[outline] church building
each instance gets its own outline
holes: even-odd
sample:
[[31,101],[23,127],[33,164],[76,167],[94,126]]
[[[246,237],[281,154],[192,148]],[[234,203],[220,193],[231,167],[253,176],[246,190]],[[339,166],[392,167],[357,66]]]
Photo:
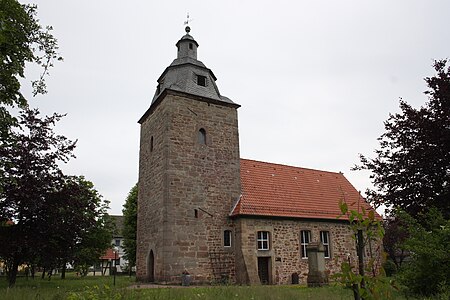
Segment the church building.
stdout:
[[351,209],[372,209],[359,194],[342,173],[329,172],[283,165],[240,158],[238,122],[237,111],[240,105],[221,94],[216,84],[216,76],[197,57],[198,44],[190,34],[190,28],[186,26],[186,34],[176,43],[177,57],[164,71],[159,78],[155,94],[148,109],[139,120],[141,126],[138,195],[137,262],[137,280],[166,284],[179,284],[183,273],[190,273],[193,283],[288,284],[296,277],[305,283],[308,270],[308,243],[321,241],[325,250],[325,261],[327,272],[331,274],[338,272],[343,261],[357,261],[354,233],[350,230],[348,218],[340,217],[339,202],[344,200]]

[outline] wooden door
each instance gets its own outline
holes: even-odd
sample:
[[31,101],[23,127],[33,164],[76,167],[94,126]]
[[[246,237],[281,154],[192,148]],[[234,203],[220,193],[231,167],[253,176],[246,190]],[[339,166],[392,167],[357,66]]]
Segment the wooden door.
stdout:
[[258,257],[258,274],[262,285],[263,284],[270,284],[270,274],[269,270],[270,264],[270,257]]

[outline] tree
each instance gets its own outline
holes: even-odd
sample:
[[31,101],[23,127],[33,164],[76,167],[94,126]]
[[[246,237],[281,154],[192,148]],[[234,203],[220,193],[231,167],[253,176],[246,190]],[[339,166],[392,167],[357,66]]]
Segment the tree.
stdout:
[[425,79],[429,89],[425,93],[428,97],[428,101],[421,109],[416,109],[400,99],[400,106],[401,112],[389,116],[388,120],[384,122],[386,132],[379,138],[380,148],[375,151],[376,157],[372,159],[361,155],[360,157],[362,165],[354,168],[371,170],[373,182],[377,190],[372,198],[376,202],[381,202],[386,205],[398,207],[416,217],[431,207],[435,207],[442,211],[447,220],[450,216],[450,95],[450,67],[447,67],[447,60],[441,60],[434,63],[436,75]]
[[[40,119],[38,110],[29,109],[27,100],[21,91],[20,77],[24,77],[25,63],[32,63],[42,67],[42,72],[38,79],[32,82],[33,96],[46,93],[45,77],[56,60],[61,60],[57,52],[58,48],[56,39],[52,35],[50,26],[43,28],[36,19],[36,5],[22,5],[15,0],[0,0],[0,245],[0,258],[6,263],[9,285],[13,286],[16,279],[18,265],[24,263],[52,268],[58,265],[65,267],[67,261],[88,262],[93,256],[97,260],[109,244],[111,235],[106,211],[107,204],[89,182],[82,177],[64,176],[57,163],[65,162],[71,157],[76,144],[62,136],[54,134],[52,128],[62,115],[58,114]],[[11,114],[11,108],[21,108],[19,120]]]
[[58,48],[57,41],[51,33],[53,27],[49,26],[43,28],[36,18],[37,7],[34,5],[23,5],[15,0],[0,0],[0,136],[5,137],[9,130],[16,120],[9,112],[8,107],[13,107],[26,108],[27,101],[20,91],[21,84],[18,77],[24,77],[25,63],[32,63],[36,64],[42,68],[42,72],[39,78],[32,82],[33,90],[33,95],[46,93],[45,77],[53,65],[55,60],[63,60],[57,53]]
[[[333,277],[346,286],[352,289],[355,300],[386,299],[391,299],[393,287],[386,278],[384,273],[379,274],[378,269],[381,260],[379,248],[381,247],[381,240],[384,234],[384,230],[382,226],[382,222],[376,218],[374,210],[366,211],[363,209],[360,211],[350,210],[344,198],[339,205],[341,212],[341,216],[347,216],[349,223],[349,227],[353,233],[356,243],[358,262],[357,272],[350,261],[341,263],[341,272],[335,274]],[[364,259],[367,247],[370,255],[368,259]],[[379,250],[372,251],[373,246]]]
[[9,285],[14,286],[18,265],[34,258],[37,249],[41,246],[46,233],[40,225],[40,220],[47,212],[46,199],[57,187],[62,178],[62,173],[57,162],[65,162],[73,156],[72,152],[75,147],[75,143],[60,135],[56,135],[53,131],[53,126],[63,116],[56,114],[41,119],[38,110],[26,109],[20,113],[18,126],[17,130],[12,131],[7,139],[0,140],[0,172],[3,176],[0,187],[0,221],[4,224],[9,223],[9,226],[2,228],[2,235],[0,239],[6,239],[9,247],[0,247],[0,256],[6,263],[9,269]]
[[123,230],[124,242],[125,257],[129,263],[130,273],[132,267],[136,265],[136,242],[137,220],[137,208],[138,190],[137,183],[130,191],[123,206],[124,207],[122,211],[124,216],[124,226]]
[[[393,270],[389,271],[395,272],[400,269],[405,259],[408,255],[408,251],[406,251],[402,244],[406,241],[408,237],[408,232],[405,230],[403,222],[398,218],[392,216],[384,220],[383,224],[385,232],[383,239],[383,246],[386,253],[391,261],[394,265]],[[385,271],[388,272],[388,270]]]
[[82,276],[86,276],[88,272],[88,268],[98,262],[100,258],[111,245],[111,241],[113,225],[111,218],[106,212],[106,207],[104,207],[99,210],[102,211],[101,215],[97,218],[95,224],[86,229],[80,241],[76,245],[75,253],[73,261],[75,268],[79,270]]
[[405,213],[398,214],[410,236],[404,243],[404,247],[411,253],[410,258],[401,269],[399,275],[400,282],[407,286],[406,293],[427,296],[442,294],[446,300],[450,289],[450,253],[448,248],[450,240],[450,220],[444,218],[441,212],[434,208],[432,208],[424,215],[419,218],[420,222],[415,218]]
[[[40,255],[45,266],[51,267],[60,266],[62,270],[61,278],[65,279],[65,268],[67,263],[81,262],[85,263],[87,259],[80,259],[80,251],[92,253],[97,260],[108,247],[110,243],[111,231],[111,223],[107,221],[107,214],[108,202],[103,200],[101,196],[95,189],[93,184],[82,176],[64,176],[61,186],[46,199],[46,214],[40,219],[41,225],[47,233],[47,239]],[[91,248],[88,250],[83,248]]]

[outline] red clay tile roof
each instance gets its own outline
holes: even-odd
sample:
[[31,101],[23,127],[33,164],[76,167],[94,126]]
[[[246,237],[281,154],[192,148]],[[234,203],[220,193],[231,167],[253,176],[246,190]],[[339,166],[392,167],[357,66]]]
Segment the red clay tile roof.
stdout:
[[[230,216],[248,215],[324,219],[336,219],[341,214],[338,201],[343,200],[349,205],[349,209],[358,210],[358,204],[367,210],[374,210],[360,195],[358,191],[352,186],[342,173],[338,173],[295,167],[277,164],[241,159],[240,166],[242,194]],[[340,219],[349,219],[343,215]],[[377,213],[376,217],[382,219]]]

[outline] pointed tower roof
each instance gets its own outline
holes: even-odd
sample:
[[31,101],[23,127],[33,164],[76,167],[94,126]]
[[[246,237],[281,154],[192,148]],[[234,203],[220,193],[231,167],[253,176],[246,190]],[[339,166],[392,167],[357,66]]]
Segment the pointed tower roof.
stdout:
[[140,123],[158,103],[160,98],[168,91],[173,91],[187,94],[198,97],[206,101],[219,104],[235,106],[236,108],[240,106],[228,98],[220,94],[219,90],[215,82],[217,79],[213,72],[197,59],[197,49],[199,45],[190,34],[190,26],[185,27],[186,34],[176,43],[177,49],[177,58],[168,66],[157,80],[158,84],[149,109],[139,121]]

